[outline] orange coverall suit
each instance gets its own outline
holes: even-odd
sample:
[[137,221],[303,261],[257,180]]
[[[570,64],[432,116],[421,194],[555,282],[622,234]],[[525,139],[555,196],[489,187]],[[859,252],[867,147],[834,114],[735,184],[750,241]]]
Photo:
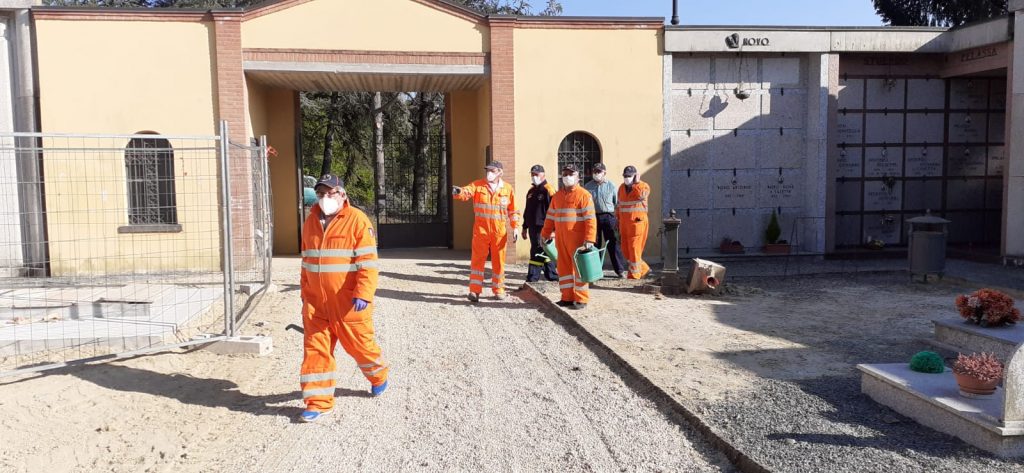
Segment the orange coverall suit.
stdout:
[[558,254],[557,268],[562,301],[570,301],[585,303],[589,302],[589,284],[580,281],[578,276],[573,258],[575,252],[586,242],[595,242],[597,237],[597,222],[594,204],[590,193],[580,185],[575,185],[572,190],[564,188],[555,193],[550,205],[541,235],[542,239],[547,240],[554,234],[555,242]]
[[628,264],[628,279],[640,279],[649,272],[650,268],[642,259],[648,236],[649,227],[648,214],[648,200],[650,192],[650,186],[644,182],[636,182],[632,187],[632,191],[627,191],[625,184],[620,185],[618,193],[618,205],[616,211],[619,224],[622,250]]
[[[321,213],[319,205],[314,206],[304,225],[301,246],[302,253],[301,290],[303,305],[302,313],[304,330],[304,356],[300,373],[300,382],[303,398],[309,410],[327,411],[334,405],[336,369],[334,351],[337,341],[355,361],[365,377],[376,387],[387,381],[388,366],[381,356],[381,349],[375,341],[372,316],[374,295],[378,281],[378,265],[375,235],[370,221],[366,215],[346,202],[324,230],[320,220]],[[352,298],[363,299],[371,304],[363,311],[355,312]]]
[[493,192],[485,179],[481,179],[461,188],[461,193],[454,196],[455,199],[473,202],[475,216],[473,229],[471,267],[469,291],[479,296],[485,284],[485,262],[490,251],[492,269],[491,288],[494,294],[504,293],[504,269],[509,223],[513,232],[518,231],[521,219],[515,205],[514,191],[511,185],[501,181],[497,191]]

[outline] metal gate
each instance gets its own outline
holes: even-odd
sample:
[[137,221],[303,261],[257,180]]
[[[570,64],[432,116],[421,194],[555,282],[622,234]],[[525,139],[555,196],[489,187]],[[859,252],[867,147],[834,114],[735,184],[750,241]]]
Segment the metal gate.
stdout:
[[850,248],[862,245],[869,239],[880,240],[888,245],[906,246],[905,220],[930,211],[951,220],[949,244],[970,246],[974,248],[997,247],[1001,236],[1003,174],[1006,160],[1004,142],[1006,81],[1001,78],[973,78],[943,79],[922,77],[854,76],[843,76],[840,84],[838,126],[839,151],[836,167],[836,202],[837,248]]
[[450,175],[447,140],[445,136],[431,136],[422,143],[417,143],[414,138],[384,143],[384,163],[376,171],[376,203],[374,211],[377,223],[378,245],[382,248],[452,247],[452,232],[450,216],[451,200],[448,184]]
[[220,136],[118,135],[18,133],[0,135],[0,377],[80,363],[125,357],[211,342],[236,335],[269,284],[270,272],[271,215],[265,141],[245,147],[229,143],[227,125],[222,123]]

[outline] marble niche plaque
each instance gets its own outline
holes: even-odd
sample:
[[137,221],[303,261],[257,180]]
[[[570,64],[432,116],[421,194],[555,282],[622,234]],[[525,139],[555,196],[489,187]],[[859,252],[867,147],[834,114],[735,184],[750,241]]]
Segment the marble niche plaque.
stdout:
[[950,82],[950,108],[955,109],[984,109],[988,107],[989,92],[988,85],[988,81],[983,79],[952,79]]
[[732,171],[716,171],[712,191],[713,207],[717,209],[751,208],[756,206],[757,200],[756,176],[742,171],[733,176]]
[[907,124],[906,142],[911,143],[917,143],[938,144],[944,142],[945,115],[940,112],[931,112],[929,113],[908,113],[906,118]]
[[840,246],[856,246],[865,242],[862,240],[860,228],[861,220],[861,215],[842,215],[837,217],[836,222],[836,243]]
[[863,137],[863,114],[855,113],[839,113],[837,117],[837,140],[841,143],[854,144],[858,144],[862,143]]
[[946,204],[948,209],[979,209],[984,206],[985,194],[985,179],[949,179],[947,182],[947,200]]
[[990,179],[992,178],[986,180],[986,208],[991,209],[1001,209],[1003,206],[1003,179]]
[[783,170],[781,175],[777,170],[765,170],[760,178],[760,197],[758,201],[758,206],[773,208],[781,208],[801,207],[804,195],[800,170]]
[[898,245],[901,241],[901,237],[902,219],[900,215],[895,214],[873,215],[864,215],[864,228],[865,240],[876,239],[883,241],[888,245]]
[[862,177],[862,159],[863,149],[859,147],[847,147],[840,148],[835,152],[836,156],[836,176],[843,178],[858,178]]
[[836,183],[836,211],[841,212],[851,212],[860,211],[862,200],[861,195],[862,183],[858,181],[844,181]]
[[1002,112],[994,112],[989,114],[988,125],[988,139],[990,143],[1004,143],[1005,139],[1005,124],[1006,115]]
[[944,149],[940,146],[931,146],[927,147],[908,147],[905,151],[905,175],[909,177],[937,177],[942,175],[944,154]]
[[864,79],[853,79],[843,80],[841,79],[839,83],[838,96],[838,107],[841,109],[860,109],[864,107]]
[[903,143],[903,135],[904,113],[889,113],[873,113],[867,114],[865,136],[865,142],[874,144],[893,143]]
[[1005,146],[994,146],[987,149],[989,150],[988,157],[988,176],[1001,176],[1005,174],[1006,164]]
[[945,106],[945,82],[940,79],[910,79],[908,82],[908,88],[907,107],[910,109],[923,109],[942,110]]
[[883,148],[874,147],[864,149],[865,160],[864,158],[865,177],[875,177],[898,176],[902,174],[902,168],[903,152],[902,148],[883,147]]
[[986,169],[986,147],[950,146],[947,158],[947,169],[946,174],[949,176],[981,176],[985,175]]
[[982,143],[986,141],[987,137],[986,113],[951,113],[949,116],[949,141],[952,143]]
[[1007,81],[1000,79],[995,79],[990,81],[990,85],[989,110],[1006,110],[1007,90]]
[[915,211],[922,213],[926,210],[935,209],[940,209],[942,205],[942,192],[943,184],[941,180],[929,180],[925,181],[908,181],[903,184],[906,186],[904,210]]
[[902,207],[902,182],[897,181],[890,187],[883,182],[875,181],[869,181],[864,183],[864,211],[900,210]]
[[866,102],[869,109],[879,109],[900,110],[904,108],[905,80],[901,79],[868,79],[866,84],[867,98]]

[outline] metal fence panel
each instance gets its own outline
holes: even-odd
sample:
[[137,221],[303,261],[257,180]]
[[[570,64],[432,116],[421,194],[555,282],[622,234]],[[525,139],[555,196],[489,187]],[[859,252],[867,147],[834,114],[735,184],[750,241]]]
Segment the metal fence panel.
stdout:
[[[16,134],[0,135],[0,376],[88,361],[172,348],[235,334],[270,279],[270,214],[265,142],[246,148],[245,164],[253,169],[251,201],[242,203],[255,211],[241,213],[247,221],[229,221],[228,205],[239,199],[224,199],[226,159],[244,158],[224,151],[226,140],[215,136]],[[223,251],[228,239],[235,243],[235,254]],[[252,229],[233,233],[232,227]],[[235,264],[224,266],[234,256]]]

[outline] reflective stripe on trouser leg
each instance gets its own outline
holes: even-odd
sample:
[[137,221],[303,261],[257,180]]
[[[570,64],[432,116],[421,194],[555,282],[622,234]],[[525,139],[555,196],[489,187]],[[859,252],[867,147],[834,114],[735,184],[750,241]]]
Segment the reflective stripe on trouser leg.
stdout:
[[480,294],[483,290],[483,285],[486,260],[489,249],[489,243],[486,236],[474,235],[472,240],[471,271],[469,291],[476,294]]
[[492,284],[491,288],[493,293],[498,294],[505,292],[504,283],[504,267],[508,237],[507,234],[501,238],[492,238],[490,245],[492,276]]
[[579,246],[573,241],[564,241],[556,236],[555,240],[558,252],[557,267],[556,267],[559,278],[559,285],[562,301],[575,301],[575,288],[574,265],[572,261],[572,249]]
[[335,367],[334,349],[338,340],[336,336],[332,331],[326,318],[306,316],[304,320],[304,355],[300,372],[300,384],[303,399],[308,409],[325,411],[332,408],[334,404],[335,376]]
[[363,374],[370,383],[375,386],[382,384],[388,379],[389,365],[382,356],[382,350],[376,341],[372,318],[371,309],[367,309],[362,312],[346,314],[345,319],[336,323],[336,330],[338,339],[346,353],[353,358]]

